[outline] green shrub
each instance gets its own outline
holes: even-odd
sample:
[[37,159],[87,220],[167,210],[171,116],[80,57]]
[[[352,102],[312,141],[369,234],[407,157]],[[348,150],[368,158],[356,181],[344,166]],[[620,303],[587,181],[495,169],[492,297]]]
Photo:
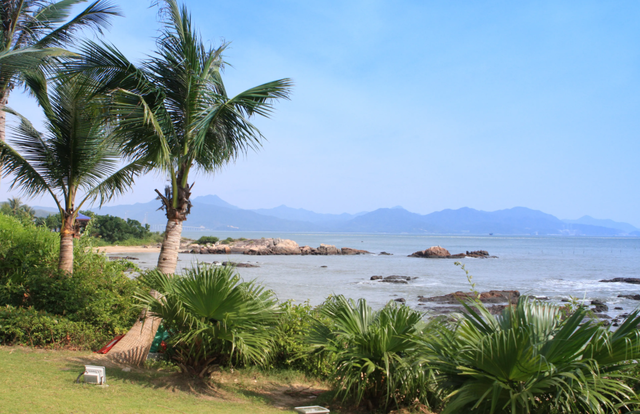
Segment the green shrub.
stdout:
[[331,354],[325,353],[313,352],[313,348],[308,344],[307,338],[311,331],[314,322],[327,324],[331,322],[321,316],[318,308],[314,308],[307,302],[295,305],[291,300],[280,304],[281,310],[275,332],[273,358],[269,367],[283,369],[292,369],[303,372],[311,377],[327,378],[334,368]]
[[480,302],[473,307],[465,304],[467,313],[450,328],[441,330],[438,336],[424,341],[423,362],[440,372],[439,383],[448,395],[443,413],[475,412],[482,413],[614,413],[637,409],[637,397],[633,389],[625,384],[623,371],[633,365],[635,360],[640,359],[640,333],[637,327],[640,320],[639,310],[632,312],[626,321],[614,331],[588,320],[588,310],[579,307],[568,317],[555,305],[529,301],[529,297],[521,297],[516,307],[508,307],[496,318]]
[[[216,365],[225,366],[236,364],[254,364],[265,365],[270,360],[273,343],[273,328],[277,321],[278,309],[276,297],[272,292],[254,282],[244,282],[232,267],[213,266],[199,266],[185,272],[181,278],[155,271],[147,273],[142,280],[144,287],[138,292],[138,297],[154,313],[162,318],[165,328],[172,334],[168,344],[171,349],[170,356],[183,370],[204,376]],[[149,293],[150,287],[164,295],[160,300]]]
[[127,331],[133,323],[139,311],[135,306],[134,293],[139,282],[130,279],[123,273],[130,264],[121,262],[110,262],[105,256],[92,252],[84,237],[76,241],[74,256],[75,273],[71,276],[57,269],[59,242],[59,235],[43,228],[37,228],[32,225],[24,225],[12,218],[0,215],[0,299],[0,306],[8,305],[17,308],[27,308],[63,317],[66,321],[87,324],[102,335],[110,337]]
[[219,241],[219,238],[218,237],[210,236],[201,236],[196,242],[196,244],[202,245],[207,244],[214,244]]
[[74,322],[67,318],[42,311],[37,311],[32,308],[18,308],[10,306],[0,307],[0,345],[22,345],[36,347],[87,349],[96,349],[102,346],[111,339],[110,335],[95,329],[92,325],[82,322]]
[[365,401],[371,406],[380,407],[388,407],[392,405],[399,407],[412,404],[417,400],[427,405],[431,396],[432,378],[430,370],[425,367],[413,365],[412,358],[418,347],[417,337],[423,324],[421,313],[392,301],[379,311],[373,311],[363,298],[356,302],[343,296],[337,296],[329,299],[321,308],[321,315],[331,320],[331,325],[315,322],[308,340],[320,350],[335,357],[335,363],[331,376],[336,392],[336,397],[342,397],[343,401],[351,400],[358,404]]

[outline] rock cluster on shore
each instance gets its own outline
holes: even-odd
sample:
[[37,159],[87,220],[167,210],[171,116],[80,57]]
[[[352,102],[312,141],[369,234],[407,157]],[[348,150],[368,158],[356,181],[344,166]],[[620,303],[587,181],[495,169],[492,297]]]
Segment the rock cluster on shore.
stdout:
[[[484,303],[505,303],[515,304],[520,296],[520,292],[516,290],[491,290],[491,291],[479,293],[479,300]],[[465,292],[459,291],[441,296],[430,297],[418,296],[418,302],[432,302],[444,304],[459,304],[461,300],[472,299],[476,297],[476,293],[472,292]]]
[[453,259],[460,258],[468,257],[479,258],[498,258],[495,256],[490,256],[488,252],[483,250],[473,251],[467,251],[464,253],[452,254],[446,249],[440,246],[434,246],[422,251],[415,252],[408,257],[435,258]]
[[181,253],[210,254],[234,254],[257,255],[350,255],[371,254],[367,251],[345,247],[339,248],[333,245],[322,244],[316,248],[308,246],[299,246],[294,240],[275,238],[265,238],[261,239],[238,240],[228,244],[217,243],[214,245],[203,246],[195,244],[188,246],[189,250],[184,251]]

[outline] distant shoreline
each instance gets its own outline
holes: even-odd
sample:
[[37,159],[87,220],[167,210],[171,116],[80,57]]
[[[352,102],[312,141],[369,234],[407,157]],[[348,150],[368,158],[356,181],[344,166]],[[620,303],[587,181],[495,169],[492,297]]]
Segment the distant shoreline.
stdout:
[[93,250],[97,253],[109,254],[122,253],[159,253],[161,249],[157,247],[130,246],[123,246],[111,245],[113,246],[108,246],[94,247]]

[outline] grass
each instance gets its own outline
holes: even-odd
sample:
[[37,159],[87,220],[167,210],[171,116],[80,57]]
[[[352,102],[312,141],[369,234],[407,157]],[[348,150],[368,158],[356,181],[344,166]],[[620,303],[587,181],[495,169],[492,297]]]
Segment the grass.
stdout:
[[[187,378],[169,367],[158,365],[144,369],[132,368],[130,372],[123,371],[124,366],[116,365],[104,356],[88,352],[35,350],[21,347],[0,347],[0,412],[21,413],[70,413],[74,412],[91,413],[154,413],[159,412],[182,413],[232,414],[239,413],[294,413],[292,408],[297,405],[314,405],[327,400],[326,396],[314,397],[327,390],[322,384],[309,381],[299,374],[287,372],[268,377],[257,370],[229,370],[215,373],[210,384],[196,378]],[[108,388],[73,383],[86,364],[106,366]],[[332,409],[332,413],[340,412]]]

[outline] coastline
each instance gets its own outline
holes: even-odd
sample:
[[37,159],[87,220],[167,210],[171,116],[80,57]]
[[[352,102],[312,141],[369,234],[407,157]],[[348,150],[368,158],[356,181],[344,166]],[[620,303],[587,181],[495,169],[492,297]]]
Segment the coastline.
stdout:
[[98,253],[109,254],[115,254],[138,253],[159,253],[161,249],[158,247],[131,246],[130,246],[119,246],[115,245],[111,246],[93,247],[94,252]]

